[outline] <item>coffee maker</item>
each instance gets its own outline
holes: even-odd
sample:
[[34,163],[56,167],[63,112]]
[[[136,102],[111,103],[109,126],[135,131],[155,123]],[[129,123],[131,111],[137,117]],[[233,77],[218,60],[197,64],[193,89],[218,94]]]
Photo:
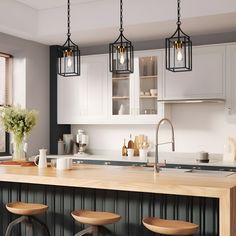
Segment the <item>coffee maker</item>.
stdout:
[[82,156],[87,155],[85,152],[86,149],[88,145],[88,136],[85,132],[84,130],[79,129],[77,134],[76,137],[76,144],[78,148],[78,153],[76,155]]

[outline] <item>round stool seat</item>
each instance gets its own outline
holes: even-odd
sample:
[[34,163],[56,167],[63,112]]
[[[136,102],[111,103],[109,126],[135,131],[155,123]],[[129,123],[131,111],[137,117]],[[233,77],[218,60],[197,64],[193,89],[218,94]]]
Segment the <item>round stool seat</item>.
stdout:
[[75,211],[71,213],[72,217],[77,221],[83,224],[96,225],[102,225],[111,224],[116,222],[120,220],[121,216],[117,214],[109,212],[99,212],[95,211],[79,210],[80,211]]
[[47,211],[48,207],[47,205],[34,203],[15,202],[14,202],[6,204],[6,207],[8,211],[14,214],[21,215],[25,215],[25,216],[41,214]]
[[167,235],[191,235],[197,232],[198,228],[198,225],[189,222],[177,220],[167,220],[151,217],[143,219],[143,223],[147,229],[148,228],[151,231],[157,233]]

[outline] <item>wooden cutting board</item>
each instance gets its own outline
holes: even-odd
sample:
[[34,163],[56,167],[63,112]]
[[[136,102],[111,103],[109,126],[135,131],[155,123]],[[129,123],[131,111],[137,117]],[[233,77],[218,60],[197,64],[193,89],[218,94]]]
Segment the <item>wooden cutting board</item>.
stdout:
[[35,163],[32,161],[0,161],[0,165],[13,165],[28,166],[35,166]]

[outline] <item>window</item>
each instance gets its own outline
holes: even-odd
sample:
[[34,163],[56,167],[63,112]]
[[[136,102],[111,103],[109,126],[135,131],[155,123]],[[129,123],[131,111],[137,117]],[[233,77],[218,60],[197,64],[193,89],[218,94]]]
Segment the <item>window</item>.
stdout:
[[[0,54],[0,106],[8,106],[12,104],[12,56],[7,54],[1,53]],[[8,134],[4,131],[3,127],[0,127],[0,156],[7,155],[9,154],[9,134]]]

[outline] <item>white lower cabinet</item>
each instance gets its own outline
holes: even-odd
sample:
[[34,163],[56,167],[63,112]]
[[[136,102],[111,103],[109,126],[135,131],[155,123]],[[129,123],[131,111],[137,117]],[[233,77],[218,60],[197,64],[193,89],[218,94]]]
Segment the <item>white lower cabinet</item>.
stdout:
[[108,59],[108,55],[94,55],[92,56],[85,56],[81,58],[81,76],[71,77],[64,77],[58,76],[58,124],[93,124],[106,123],[107,119],[107,97]]
[[181,72],[175,73],[165,70],[164,74],[163,87],[163,97],[160,99],[167,100],[196,99],[225,99],[225,59],[226,49],[225,45],[210,45],[208,46],[201,46],[193,47],[193,67],[192,71],[186,72]]

